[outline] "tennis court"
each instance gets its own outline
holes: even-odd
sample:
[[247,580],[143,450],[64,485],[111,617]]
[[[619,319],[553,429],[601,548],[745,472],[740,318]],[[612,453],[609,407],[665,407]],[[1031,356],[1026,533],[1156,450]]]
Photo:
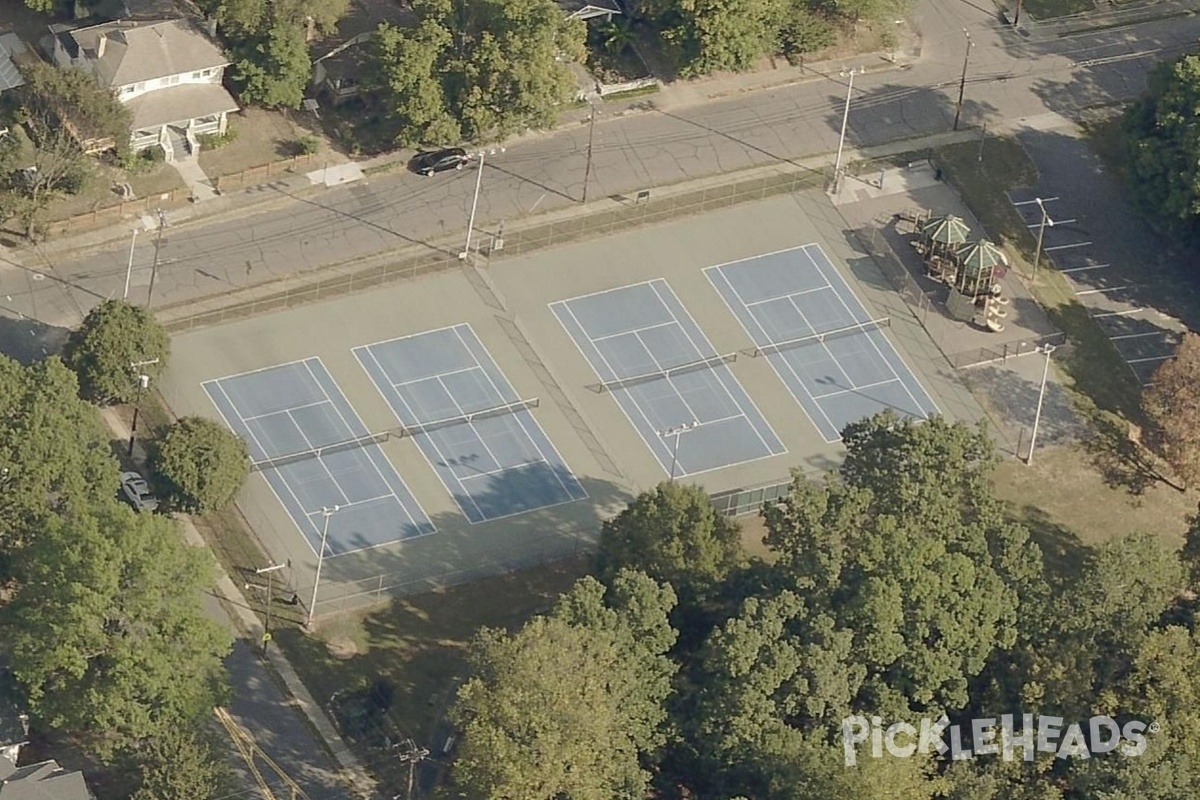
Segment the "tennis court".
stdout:
[[663,278],[549,304],[554,314],[581,351],[600,381],[593,390],[610,393],[670,477],[686,476],[787,453],[785,447],[727,366],[737,354],[719,355]]
[[539,405],[536,398],[520,398],[468,323],[353,348],[354,354],[392,410],[406,434],[410,435],[469,521],[474,524],[583,499],[588,495],[548,438],[531,411]]
[[[326,556],[343,555],[435,532],[434,526],[318,357],[308,359],[205,382],[203,388],[229,427],[246,442],[251,458],[313,550],[317,553],[326,532]],[[338,509],[327,516],[324,509]]]
[[903,416],[922,418],[938,413],[937,407],[884,333],[888,320],[874,320],[818,245],[812,244],[705,269],[706,275],[756,346],[751,355],[766,359],[828,443],[837,442],[847,424],[889,409]]

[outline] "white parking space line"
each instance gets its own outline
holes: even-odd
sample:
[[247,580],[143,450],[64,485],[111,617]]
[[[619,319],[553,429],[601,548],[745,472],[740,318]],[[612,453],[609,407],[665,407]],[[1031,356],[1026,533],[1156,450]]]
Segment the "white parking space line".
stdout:
[[1116,316],[1126,316],[1137,313],[1144,309],[1135,308],[1118,311],[1098,313],[1091,315],[1093,319]]
[[1121,286],[1101,288],[1075,292],[1077,296],[1082,296],[1094,294],[1102,294],[1106,292],[1123,290],[1128,289],[1135,288],[1135,285],[1121,285]]
[[1100,264],[1096,265],[1092,265],[1060,270],[1061,273],[1065,274],[1107,268],[1111,266],[1110,264]]
[[1042,248],[1044,252],[1050,252],[1067,249],[1089,246],[1094,243],[1090,241],[1047,247]]
[[[1037,198],[1025,201],[1014,201],[1011,203],[1015,206],[1019,206],[1036,204],[1038,202]],[[1061,198],[1057,197],[1043,198],[1039,198],[1043,204],[1059,200]]]
[[[1056,219],[1052,220],[1052,225],[1051,227],[1077,223],[1077,219],[1071,218],[1073,219],[1060,220]],[[1027,228],[1034,229],[1039,228],[1041,224],[1040,220],[1037,222],[1027,224]],[[1051,222],[1049,219],[1047,223]]]
[[1113,341],[1136,338],[1140,338],[1152,336],[1161,336],[1165,333],[1162,331],[1156,331],[1152,332],[1148,332],[1131,334],[1125,334],[1109,337]]
[[1152,362],[1163,361],[1171,359],[1174,355],[1163,355],[1165,356],[1148,357],[1133,359],[1127,359],[1127,363],[1132,364]]

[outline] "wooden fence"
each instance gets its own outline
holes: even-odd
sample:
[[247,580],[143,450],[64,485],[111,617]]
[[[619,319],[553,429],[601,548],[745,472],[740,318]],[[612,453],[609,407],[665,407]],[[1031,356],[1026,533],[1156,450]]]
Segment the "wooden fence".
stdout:
[[300,164],[310,164],[314,158],[314,154],[303,154],[245,169],[241,171],[220,176],[213,179],[214,188],[220,193],[231,188],[238,188],[244,186],[249,182],[258,179],[266,178],[283,173],[294,171],[295,167]]

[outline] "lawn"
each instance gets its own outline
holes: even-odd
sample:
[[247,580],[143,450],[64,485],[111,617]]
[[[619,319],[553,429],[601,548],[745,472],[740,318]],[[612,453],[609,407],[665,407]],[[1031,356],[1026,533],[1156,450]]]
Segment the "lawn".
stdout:
[[1024,277],[1033,295],[1046,310],[1052,322],[1070,337],[1073,346],[1062,362],[1068,388],[1072,389],[1082,411],[1107,413],[1132,422],[1140,420],[1140,388],[1112,342],[1073,295],[1065,279],[1048,263],[1045,254],[1035,275],[1032,262],[1037,241],[1008,199],[1005,191],[1036,185],[1037,170],[1019,143],[1013,138],[999,137],[986,140],[980,162],[978,143],[962,143],[941,148],[935,152],[935,161],[995,242],[1005,247],[1016,270]]
[[248,108],[231,117],[229,121],[229,129],[234,132],[234,138],[228,143],[216,149],[201,148],[198,158],[200,166],[210,178],[216,178],[282,160],[294,154],[297,142],[304,137],[312,137],[318,140],[319,146],[314,162],[317,168],[326,163],[335,164],[344,163],[347,159],[330,144],[321,131],[321,122],[305,112],[282,112]]

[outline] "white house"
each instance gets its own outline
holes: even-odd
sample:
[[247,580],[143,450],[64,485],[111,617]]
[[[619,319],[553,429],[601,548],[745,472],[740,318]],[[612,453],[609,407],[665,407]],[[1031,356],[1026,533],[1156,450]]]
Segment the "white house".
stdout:
[[222,85],[223,71],[230,64],[228,57],[206,36],[185,19],[153,21],[118,21],[71,29],[53,26],[53,58],[58,67],[87,69],[133,111],[131,145],[138,150],[158,144],[163,147],[169,160],[198,148],[196,136],[226,131],[228,114],[239,110],[236,101]]

